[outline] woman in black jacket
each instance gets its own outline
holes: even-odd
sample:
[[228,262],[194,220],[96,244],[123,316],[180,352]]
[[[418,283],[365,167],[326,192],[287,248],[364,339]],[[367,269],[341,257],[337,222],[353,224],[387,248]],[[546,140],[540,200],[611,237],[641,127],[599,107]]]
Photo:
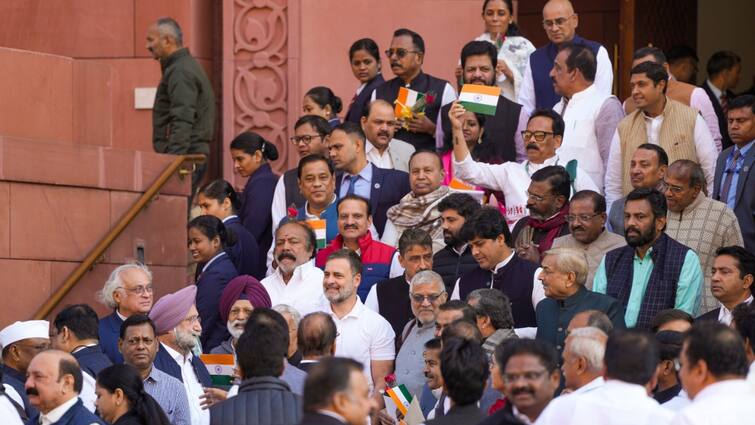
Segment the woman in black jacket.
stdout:
[[138,372],[131,366],[123,364],[117,364],[104,369],[97,375],[96,387],[95,391],[97,396],[96,403],[98,414],[106,421],[114,425],[170,425],[169,420],[157,402],[144,389],[142,380]]

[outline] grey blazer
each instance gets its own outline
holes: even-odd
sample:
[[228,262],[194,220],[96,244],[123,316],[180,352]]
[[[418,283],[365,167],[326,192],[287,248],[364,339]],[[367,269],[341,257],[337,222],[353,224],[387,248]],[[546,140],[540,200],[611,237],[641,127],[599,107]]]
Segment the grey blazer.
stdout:
[[[738,220],[741,229],[745,247],[749,252],[755,252],[755,172],[753,172],[753,168],[755,161],[755,146],[751,146],[749,150],[744,158],[744,162],[739,174],[736,191],[736,200],[734,208],[734,212]],[[725,179],[724,173],[726,161],[734,147],[733,146],[726,149],[719,154],[716,165],[712,198],[719,200],[722,181]],[[725,199],[720,201],[726,203]]]

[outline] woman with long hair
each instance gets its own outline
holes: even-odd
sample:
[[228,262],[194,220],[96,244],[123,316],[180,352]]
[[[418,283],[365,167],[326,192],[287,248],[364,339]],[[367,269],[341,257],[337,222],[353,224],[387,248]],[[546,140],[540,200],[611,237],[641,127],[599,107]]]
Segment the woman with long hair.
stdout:
[[95,391],[97,398],[95,403],[100,417],[112,425],[170,425],[169,419],[155,399],[145,391],[142,379],[138,372],[131,366],[124,364],[116,364],[103,369],[97,376]]

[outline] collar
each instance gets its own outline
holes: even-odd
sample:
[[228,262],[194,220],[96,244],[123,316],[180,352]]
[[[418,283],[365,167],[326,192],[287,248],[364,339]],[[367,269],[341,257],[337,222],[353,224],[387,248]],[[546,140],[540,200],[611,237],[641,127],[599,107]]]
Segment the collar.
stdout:
[[116,309],[115,312],[116,316],[122,320],[120,321],[124,321],[128,318],[127,317],[123,315]]
[[186,362],[190,363],[193,359],[193,355],[191,351],[185,356],[167,345],[161,342],[160,344],[165,348],[168,353],[176,362],[180,366]]
[[681,384],[677,382],[677,384],[665,390],[659,391],[654,394],[653,398],[661,404],[665,403],[677,396],[682,389]]
[[695,396],[694,401],[697,402],[706,398],[718,396],[727,396],[726,399],[733,395],[742,393],[742,389],[749,389],[749,386],[744,379],[729,379],[727,380],[719,381],[709,385],[704,388]]
[[[308,207],[309,201],[305,201],[304,209],[303,209],[305,217],[305,219],[309,220],[310,219],[320,219],[320,216],[313,215],[308,212]],[[333,192],[331,201],[322,212],[321,215],[330,207],[334,204],[335,204],[338,198],[337,197],[335,193],[334,194]]]
[[656,120],[661,119],[667,114],[671,100],[667,95],[665,98],[665,102],[664,107],[660,114],[659,115],[654,117],[650,117],[644,110],[640,110],[640,112],[644,120],[647,122]]
[[502,261],[498,263],[495,267],[493,271],[493,273],[497,273],[500,269],[507,265],[515,255],[515,253],[512,249],[512,253],[506,258]]
[[706,198],[705,194],[701,191],[693,201],[679,213],[674,213],[669,210],[669,214],[679,215],[681,217],[683,215],[687,216],[705,202]]
[[71,351],[71,354],[74,354],[84,350],[87,348],[94,347],[98,345],[98,343],[91,343],[89,344],[83,344],[76,347]]
[[709,88],[716,98],[719,101],[723,93],[723,91],[713,84],[710,80],[711,79],[706,79],[706,83]]
[[78,397],[75,396],[51,410],[46,414],[42,414],[40,411],[40,423],[43,423],[42,420],[46,420],[53,424],[59,421],[70,409],[74,407],[78,401]]
[[162,377],[161,378],[160,373],[154,365],[154,362],[151,366],[151,369],[149,374],[145,381],[151,381],[156,382],[160,381]]
[[[373,241],[371,236],[371,232],[368,230],[365,235],[359,237],[357,243],[361,252],[363,252],[370,247]],[[333,241],[332,244],[339,249],[344,247],[344,241],[343,236],[339,233]]]
[[614,379],[606,379],[603,388],[609,391],[611,390],[623,393],[625,396],[629,396],[637,398],[647,398],[647,391],[645,387],[641,385],[626,382]]
[[238,216],[234,214],[232,215],[230,215],[222,220],[222,221],[224,224],[226,223],[230,220],[234,219],[234,218],[238,219]]
[[528,176],[531,176],[533,172],[537,171],[546,166],[559,165],[559,159],[558,155],[555,155],[545,160],[541,164],[537,164],[533,163],[528,160],[525,161],[523,165]]
[[735,145],[734,144],[734,149],[732,149],[732,154],[731,152],[730,157],[736,149],[737,150],[741,153],[740,154],[739,160],[742,160],[752,148],[755,143],[755,139],[754,139],[749,142],[742,148],[740,148]]
[[[358,173],[357,174],[359,177],[368,182],[371,182],[372,178],[373,171],[372,169],[372,165],[370,161],[367,161],[367,163],[363,169]],[[344,173],[344,178],[347,176],[352,176],[353,178],[353,175],[349,173]]]
[[249,176],[247,181],[246,186],[248,186],[257,179],[260,179],[266,176],[273,174],[269,163],[265,162],[250,176]]
[[[315,267],[315,259],[313,258],[307,262],[300,265],[295,268],[289,281],[302,280],[306,273],[311,270]],[[282,281],[284,281],[280,268],[276,268],[273,273]]]
[[456,247],[450,246],[451,251],[452,250],[459,256],[463,255],[466,250],[467,250],[469,244],[465,243],[458,249]]
[[[718,316],[719,322],[720,322],[722,318],[727,317],[731,318],[732,312],[732,311],[722,304],[721,305]],[[738,304],[745,304],[750,305],[754,299],[752,294],[747,299],[740,303]]]
[[221,251],[208,261],[202,269],[202,273],[206,271],[213,262],[215,262],[215,260],[222,256],[227,255],[224,251]]
[[322,415],[328,416],[337,420],[345,424],[347,423],[346,419],[342,416],[332,411],[324,409],[321,409],[316,412]]
[[568,102],[572,102],[581,100],[583,98],[587,98],[593,95],[596,90],[594,84],[592,84],[583,90],[572,95]]
[[525,414],[521,413],[513,403],[511,403],[512,409],[512,414],[523,423],[527,425],[532,425],[533,423]]
[[189,50],[185,47],[178,49],[166,58],[165,58],[160,61],[161,65],[163,71],[170,66],[175,63],[178,59],[189,55]]
[[559,305],[567,308],[572,307],[581,301],[587,294],[587,290],[583,285],[578,285],[577,292],[567,298],[563,300],[557,300]]
[[340,320],[342,321],[348,318],[352,317],[358,319],[362,314],[365,308],[364,304],[363,304],[358,296],[356,298],[356,302],[350,312],[343,316],[342,318],[338,319],[337,315],[333,312],[331,303],[326,299],[327,303],[328,313],[336,320]]
[[412,88],[419,84],[421,84],[427,79],[427,75],[425,74],[424,73],[422,69],[421,68],[419,72],[415,77],[415,78],[408,83],[406,83],[399,77],[395,77],[398,79],[402,86],[409,88]]
[[599,376],[594,379],[573,392],[574,393],[586,393],[598,388],[604,385],[606,380],[601,376]]

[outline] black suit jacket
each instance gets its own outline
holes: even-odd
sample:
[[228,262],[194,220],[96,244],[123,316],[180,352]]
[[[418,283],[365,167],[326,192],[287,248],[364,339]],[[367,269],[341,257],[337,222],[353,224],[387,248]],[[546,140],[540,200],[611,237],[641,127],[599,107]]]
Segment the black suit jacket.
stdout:
[[720,307],[713,310],[703,314],[699,316],[695,319],[696,322],[701,321],[717,321],[719,316],[720,311]]
[[318,363],[317,361],[313,362],[308,361],[304,361],[299,363],[298,368],[307,373],[309,373],[312,368]]
[[318,413],[305,413],[303,418],[299,425],[347,425],[334,417]]
[[382,74],[378,73],[374,79],[368,83],[366,85],[349,106],[348,110],[345,117],[345,121],[348,121],[360,124],[364,110],[370,101],[373,92],[378,86],[382,85],[385,81]]
[[486,417],[480,410],[476,403],[464,406],[455,406],[451,407],[446,415],[438,417],[426,422],[427,425],[475,425],[483,421]]
[[[700,87],[704,89],[712,104],[715,112],[718,118],[719,128],[722,138],[722,149],[726,149],[734,144],[733,143],[728,133],[727,119],[721,106],[720,101],[712,91],[709,86],[706,80]],[[729,99],[733,99],[737,95],[727,90],[727,95]]]
[[[372,168],[372,178],[370,196],[371,212],[373,224],[381,237],[387,220],[387,210],[394,205],[398,204],[402,197],[410,192],[409,179],[408,173],[402,171],[390,169],[384,169],[371,164]],[[341,186],[343,179],[343,175],[337,179],[336,186],[336,194],[340,193]]]
[[[755,146],[751,146],[744,158],[743,166],[739,173],[736,191],[736,201],[734,209],[743,237],[745,248],[751,252],[755,252],[755,172],[752,171],[755,164]],[[716,165],[712,198],[719,200],[721,183],[725,178],[724,172],[726,165],[726,161],[734,147],[730,147],[719,154]],[[725,199],[720,201],[725,203]]]

